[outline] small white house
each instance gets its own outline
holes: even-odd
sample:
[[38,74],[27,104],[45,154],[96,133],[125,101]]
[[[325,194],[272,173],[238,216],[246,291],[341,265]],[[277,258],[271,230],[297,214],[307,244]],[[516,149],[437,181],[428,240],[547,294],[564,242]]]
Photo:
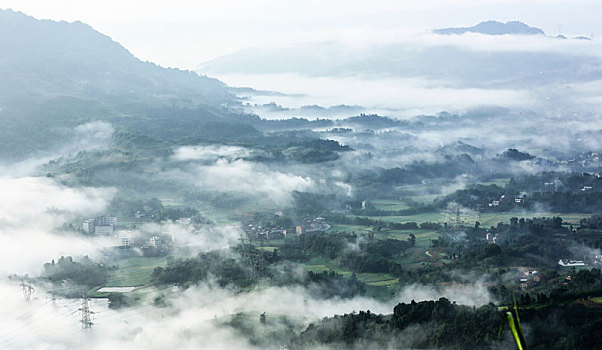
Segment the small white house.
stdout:
[[580,266],[585,266],[585,264],[583,261],[575,260],[566,260],[560,259],[558,263],[561,266],[567,267]]

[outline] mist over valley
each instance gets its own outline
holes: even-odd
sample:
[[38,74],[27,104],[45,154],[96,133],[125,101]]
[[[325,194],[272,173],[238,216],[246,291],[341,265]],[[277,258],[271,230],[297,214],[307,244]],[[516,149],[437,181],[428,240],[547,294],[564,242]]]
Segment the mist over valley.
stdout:
[[[593,349],[601,346],[602,260],[602,117],[601,113],[602,53],[599,39],[591,33],[550,33],[546,11],[540,17],[547,30],[516,19],[441,20],[447,6],[435,1],[424,7],[397,9],[418,12],[437,25],[427,29],[396,22],[391,28],[385,5],[378,3],[357,28],[333,18],[330,27],[301,11],[283,31],[292,37],[257,47],[242,40],[235,50],[227,47],[241,28],[214,33],[225,42],[218,55],[178,69],[139,58],[107,33],[81,21],[59,20],[77,14],[90,17],[90,11],[56,13],[40,5],[30,17],[28,8],[0,3],[0,235],[0,348],[5,349],[360,349]],[[130,16],[121,11],[106,28],[129,28],[129,35],[150,46],[150,34],[142,34],[148,23],[162,24],[168,37],[170,26],[192,26],[200,8],[228,21],[243,20],[237,4],[190,6],[190,15],[165,12],[166,21],[136,18],[161,12],[165,5],[153,4],[131,18],[140,28],[117,25]],[[260,31],[283,20],[272,18],[282,7],[264,7],[267,22],[252,21],[248,31]],[[208,34],[189,30],[190,41],[180,47],[199,47]],[[352,19],[364,7],[327,5]],[[480,17],[481,6],[467,2],[452,11],[473,7]],[[156,51],[170,50],[157,35]],[[325,35],[306,38],[309,34],[321,29]],[[174,44],[189,37],[174,37]]]

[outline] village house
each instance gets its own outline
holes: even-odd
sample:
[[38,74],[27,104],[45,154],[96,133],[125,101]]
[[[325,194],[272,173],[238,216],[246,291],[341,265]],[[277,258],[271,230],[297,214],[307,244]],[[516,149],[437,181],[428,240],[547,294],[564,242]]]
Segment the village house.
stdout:
[[577,260],[561,259],[558,261],[558,265],[565,267],[572,267],[581,266],[585,266],[585,264],[583,261]]

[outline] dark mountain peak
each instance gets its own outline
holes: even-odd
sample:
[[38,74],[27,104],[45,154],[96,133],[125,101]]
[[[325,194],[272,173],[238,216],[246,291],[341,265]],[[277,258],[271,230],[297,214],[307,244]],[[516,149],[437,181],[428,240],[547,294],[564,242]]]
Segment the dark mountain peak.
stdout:
[[112,40],[109,36],[102,34],[83,22],[77,21],[73,22],[46,20],[38,20],[21,12],[17,12],[10,10],[0,10],[0,44],[8,48],[4,53],[10,55],[29,56],[29,52],[37,52],[49,55],[49,59],[58,58],[65,59],[65,56],[73,55],[77,58],[95,61],[109,58],[123,60],[135,60],[134,56],[120,44]]
[[[7,120],[0,129],[0,156],[18,158],[31,152],[45,152],[61,142],[63,130],[67,130],[90,120],[108,120],[148,134],[155,128],[163,132],[162,137],[168,137],[168,132],[184,137],[198,136],[200,131],[194,128],[204,122],[204,126],[218,118],[227,118],[231,115],[224,106],[236,103],[235,97],[229,93],[226,85],[218,80],[201,76],[189,71],[162,67],[153,63],[141,61],[120,44],[84,23],[46,20],[40,20],[12,10],[0,10],[0,103],[3,121]],[[231,127],[224,124],[219,127],[205,128],[215,134],[220,131],[237,129],[235,125]],[[123,116],[128,116],[126,123],[122,121]],[[241,135],[247,131],[239,130]],[[152,123],[145,122],[152,119]]]
[[215,79],[200,76],[193,72],[176,69],[167,69],[152,63],[141,61],[120,44],[86,24],[79,21],[71,22],[36,19],[23,13],[10,10],[0,10],[0,46],[2,50],[0,69],[4,79],[0,83],[0,91],[18,91],[23,94],[34,93],[87,96],[132,94],[150,96],[160,96],[173,95],[200,98],[204,103],[217,104],[231,100],[232,96],[227,92],[225,84]]
[[523,22],[517,21],[511,21],[504,23],[490,20],[492,21],[485,21],[471,27],[461,27],[437,29],[432,32],[444,35],[463,34],[468,32],[473,33],[477,33],[489,35],[503,35],[507,34],[528,35],[545,35],[544,31],[538,28],[529,26]]

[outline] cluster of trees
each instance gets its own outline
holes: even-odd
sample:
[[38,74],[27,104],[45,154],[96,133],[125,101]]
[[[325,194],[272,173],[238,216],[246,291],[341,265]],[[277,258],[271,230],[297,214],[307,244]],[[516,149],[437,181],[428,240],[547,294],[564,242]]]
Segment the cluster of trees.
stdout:
[[94,262],[85,255],[80,261],[75,261],[71,256],[61,256],[55,263],[54,259],[49,263],[44,263],[44,270],[41,276],[42,278],[54,283],[61,283],[64,281],[70,281],[69,285],[81,286],[88,289],[92,287],[104,284],[107,280],[113,268]]
[[409,304],[401,303],[395,306],[391,320],[391,328],[399,330],[407,329],[413,325],[424,325],[426,329],[426,334],[417,336],[413,343],[413,347],[420,348],[481,348],[496,341],[500,320],[500,316],[496,306],[489,304],[476,309],[466,306],[457,305],[444,297],[436,301],[423,301],[417,303],[413,301]]
[[[201,253],[195,257],[191,258],[169,261],[167,267],[156,267],[151,277],[156,284],[177,284],[185,286],[212,279],[216,281],[220,286],[228,286],[243,289],[254,286],[262,280],[268,278],[273,285],[301,285],[307,288],[310,294],[322,298],[330,298],[334,297],[347,298],[364,294],[366,290],[365,285],[356,278],[355,274],[348,276],[341,275],[332,271],[317,273],[309,271],[300,276],[289,270],[292,266],[275,264],[282,261],[276,250],[272,253],[265,252],[249,247],[240,247],[227,252],[217,252]],[[317,249],[319,242],[314,240],[310,249]],[[116,300],[117,305],[124,301]],[[244,251],[244,255],[238,255]]]
[[594,192],[598,191],[602,191],[602,182],[596,175],[588,173],[566,172],[542,172],[534,175],[524,175],[519,177],[511,178],[505,186],[508,190],[533,192],[566,191],[575,193],[582,192],[583,186],[590,186]]
[[[406,303],[396,305],[392,315],[375,315],[368,311],[327,318],[309,325],[294,341],[306,348],[325,344],[334,345],[343,348],[353,345],[376,348],[457,349],[476,349],[515,348],[507,329],[498,340],[498,332],[502,319],[501,313],[495,305],[489,304],[476,308],[454,304],[444,297],[438,300]],[[602,309],[586,307],[578,303],[557,303],[548,299],[549,302],[537,308],[519,308],[522,327],[529,330],[526,334],[527,347],[531,349],[593,349],[602,347]]]
[[337,207],[336,195],[330,194],[331,195],[297,191],[293,191],[292,194],[294,212],[296,216],[300,217],[305,216],[316,216],[327,212]]
[[467,154],[461,154],[452,156],[446,155],[442,162],[433,163],[424,161],[417,161],[407,165],[403,168],[398,167],[389,169],[381,169],[375,177],[373,173],[368,173],[362,176],[359,180],[368,184],[386,184],[390,185],[418,183],[425,179],[440,178],[451,178],[469,172],[473,173],[478,172],[474,160]]
[[304,286],[309,289],[310,294],[320,298],[333,298],[331,297],[349,298],[364,294],[366,290],[366,285],[358,280],[355,274],[352,274],[348,277],[338,274],[333,271],[317,273],[309,271],[306,276],[303,282]]
[[549,205],[551,210],[557,212],[569,212],[590,213],[594,213],[602,211],[602,190],[600,191],[586,190],[588,191],[572,192],[566,191],[544,192],[536,192],[525,198],[525,206],[530,208],[539,203],[543,203]]
[[401,264],[396,262],[393,260],[374,254],[367,253],[365,254],[357,254],[350,252],[345,254],[341,260],[342,265],[350,269],[355,272],[362,273],[389,273],[398,276],[404,275],[405,271]]
[[154,282],[164,284],[192,284],[207,280],[210,276],[214,277],[220,286],[233,285],[241,288],[249,286],[253,284],[251,267],[244,264],[234,255],[228,255],[215,251],[214,252],[200,253],[194,258],[183,259],[169,262],[167,267],[156,267],[151,275]]
[[501,157],[511,160],[518,161],[530,160],[536,158],[530,154],[526,152],[522,152],[516,149],[512,148],[511,148],[509,149],[508,149],[502,153]]
[[579,228],[581,229],[602,230],[602,215],[594,215],[589,218],[583,219],[580,220]]
[[319,256],[328,259],[335,259],[344,267],[356,273],[389,273],[400,276],[405,274],[404,268],[395,260],[415,243],[415,236],[410,235],[406,241],[391,239],[380,240],[368,238],[359,240],[357,235],[346,233],[336,233],[338,234],[302,236],[298,238],[286,240],[279,250],[280,256],[287,260],[305,261],[314,256]]
[[312,138],[290,143],[284,147],[270,150],[272,155],[276,160],[291,160],[307,164],[318,163],[335,160],[339,158],[338,152],[344,152],[352,150],[349,146],[339,144],[337,141],[317,138]]
[[283,259],[288,260],[304,261],[308,259],[312,256],[320,256],[330,259],[334,259],[341,256],[342,252],[350,244],[355,243],[358,235],[345,233],[308,235],[304,234],[299,237],[291,239],[287,239],[281,247],[280,245],[279,254]]
[[[277,344],[283,344],[296,349],[312,349],[325,347],[337,349],[361,348],[388,349],[485,349],[516,348],[507,325],[503,323],[502,313],[493,303],[476,308],[457,304],[445,298],[439,300],[401,303],[394,307],[392,314],[386,315],[374,314],[370,310],[329,317],[310,324],[302,332],[296,333],[291,321],[286,316],[261,314],[257,316],[238,314],[223,325],[233,329],[251,340],[253,344],[267,348]],[[519,307],[520,322],[524,331],[527,349],[599,349],[602,345],[602,309],[587,307],[577,302],[559,303],[550,300],[537,308]],[[501,324],[503,331],[499,333]]]
[[197,209],[186,207],[165,207],[162,202],[162,201],[157,198],[153,198],[146,200],[139,199],[137,200],[131,200],[117,197],[111,203],[111,207],[118,215],[126,217],[133,217],[138,213],[143,215],[142,218],[151,221],[158,222],[168,220],[172,220],[174,221],[181,218],[191,218],[196,222],[202,223],[208,221],[201,216]]
[[[539,205],[547,205],[551,211],[560,212],[570,212],[593,213],[602,211],[602,181],[594,175],[586,173],[571,173],[546,172],[535,175],[527,175],[516,178],[511,178],[505,186],[476,184],[450,194],[435,204],[439,207],[444,207],[450,202],[456,202],[465,207],[486,211],[506,212],[518,208],[530,210]],[[498,206],[487,206],[494,200],[500,201]],[[520,203],[514,201],[518,195],[523,199]]]
[[[541,266],[554,267],[559,259],[570,257],[569,246],[579,241],[579,235],[574,235],[570,228],[563,226],[563,221],[561,217],[546,218],[520,219],[513,217],[506,223],[501,222],[487,229],[479,227],[465,227],[462,234],[465,240],[460,241],[454,240],[455,233],[443,234],[437,239],[430,243],[435,247],[444,247],[451,253],[457,254],[458,259],[454,259],[450,265],[456,268],[479,269],[490,267],[502,267],[511,264],[526,266]],[[492,244],[484,241],[487,231],[492,235],[498,235],[497,244]]]

